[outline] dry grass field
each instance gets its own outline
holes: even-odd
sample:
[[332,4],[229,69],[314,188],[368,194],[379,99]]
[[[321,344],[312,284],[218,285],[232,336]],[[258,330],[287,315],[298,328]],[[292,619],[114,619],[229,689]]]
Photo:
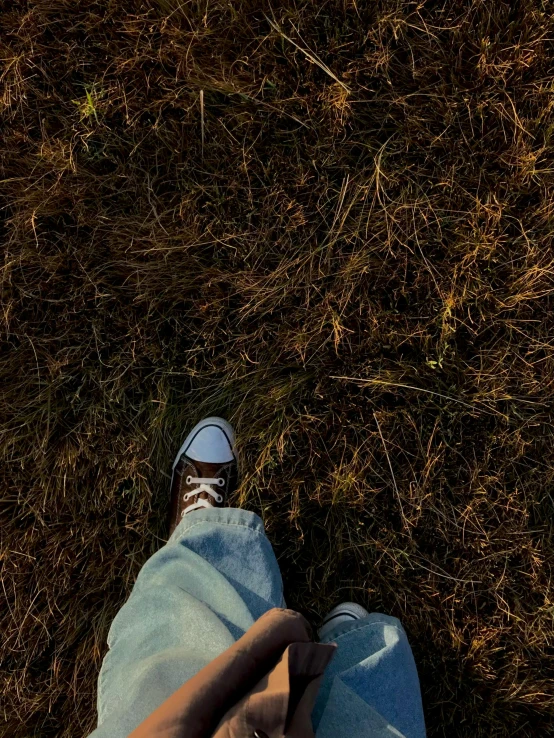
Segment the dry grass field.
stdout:
[[282,566],[288,602],[316,624],[328,607],[345,598],[400,617],[406,626],[419,666],[430,738],[516,738],[554,735],[554,440],[554,3],[548,0],[135,0],[0,0],[0,230],[2,246],[0,379],[1,525],[1,735],[16,738],[85,736],[94,726],[96,681],[110,622],[128,595],[141,564],[165,541],[170,463],[186,428],[208,413],[224,415],[237,427],[244,480],[235,501],[262,515]]

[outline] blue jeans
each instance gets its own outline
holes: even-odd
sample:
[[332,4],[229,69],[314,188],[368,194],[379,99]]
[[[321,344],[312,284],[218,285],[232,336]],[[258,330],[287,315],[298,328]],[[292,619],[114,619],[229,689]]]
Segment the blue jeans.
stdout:
[[[280,571],[260,518],[252,512],[232,508],[211,509],[193,511],[184,517],[165,546],[149,559],[140,572],[131,595],[114,620],[108,636],[109,651],[104,660],[98,681],[98,727],[90,738],[124,738],[181,685],[232,644],[268,609],[285,606]],[[404,630],[396,618],[372,613],[366,618],[337,627],[326,640],[338,643],[338,649],[326,673],[313,715],[317,738],[424,738],[425,730],[417,671]]]

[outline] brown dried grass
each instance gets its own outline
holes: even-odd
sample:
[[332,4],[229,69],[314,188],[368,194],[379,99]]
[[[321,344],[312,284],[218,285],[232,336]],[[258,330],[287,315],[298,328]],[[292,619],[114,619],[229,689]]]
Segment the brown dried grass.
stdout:
[[238,501],[263,515],[283,568],[288,600],[314,621],[339,599],[351,598],[404,620],[419,664],[430,736],[487,737],[553,735],[553,414],[554,377],[554,191],[554,5],[546,0],[421,2],[334,0],[307,2],[145,0],[141,3],[52,0],[0,2],[1,114],[0,168],[3,232],[0,447],[3,461],[2,584],[3,736],[84,736],[94,725],[95,682],[111,620],[128,594],[138,569],[165,537],[168,469],[184,429],[206,413],[222,413],[236,424],[245,474]]

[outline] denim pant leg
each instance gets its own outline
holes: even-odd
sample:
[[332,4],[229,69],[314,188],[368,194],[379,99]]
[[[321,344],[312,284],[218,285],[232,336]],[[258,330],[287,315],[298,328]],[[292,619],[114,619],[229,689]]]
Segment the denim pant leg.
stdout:
[[281,575],[271,545],[265,535],[262,521],[256,514],[240,509],[213,508],[193,511],[184,517],[166,545],[150,558],[140,571],[130,597],[114,619],[108,635],[109,651],[104,660],[98,681],[98,727],[90,738],[124,738],[180,686],[231,645],[268,609],[284,606]]
[[355,736],[377,738],[425,738],[425,728],[418,675],[410,646],[401,623],[394,617],[374,613],[363,619],[338,626],[326,637],[325,642],[336,642],[338,646],[336,654],[327,669],[314,711],[313,718],[317,738],[351,738]]

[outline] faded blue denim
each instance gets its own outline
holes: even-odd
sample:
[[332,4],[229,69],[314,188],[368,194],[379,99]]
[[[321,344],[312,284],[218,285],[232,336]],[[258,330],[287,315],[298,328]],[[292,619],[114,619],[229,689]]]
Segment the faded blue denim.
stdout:
[[[109,651],[103,662],[98,684],[98,727],[90,738],[124,738],[181,685],[232,644],[268,609],[285,606],[280,571],[260,518],[252,512],[232,508],[196,510],[184,517],[167,544],[149,559],[140,572],[131,595],[114,620],[108,636]],[[389,616],[373,614],[366,618],[338,628],[325,640],[338,642],[337,652],[327,671],[313,716],[318,738],[424,738],[425,730],[417,671],[405,633],[399,621]]]

